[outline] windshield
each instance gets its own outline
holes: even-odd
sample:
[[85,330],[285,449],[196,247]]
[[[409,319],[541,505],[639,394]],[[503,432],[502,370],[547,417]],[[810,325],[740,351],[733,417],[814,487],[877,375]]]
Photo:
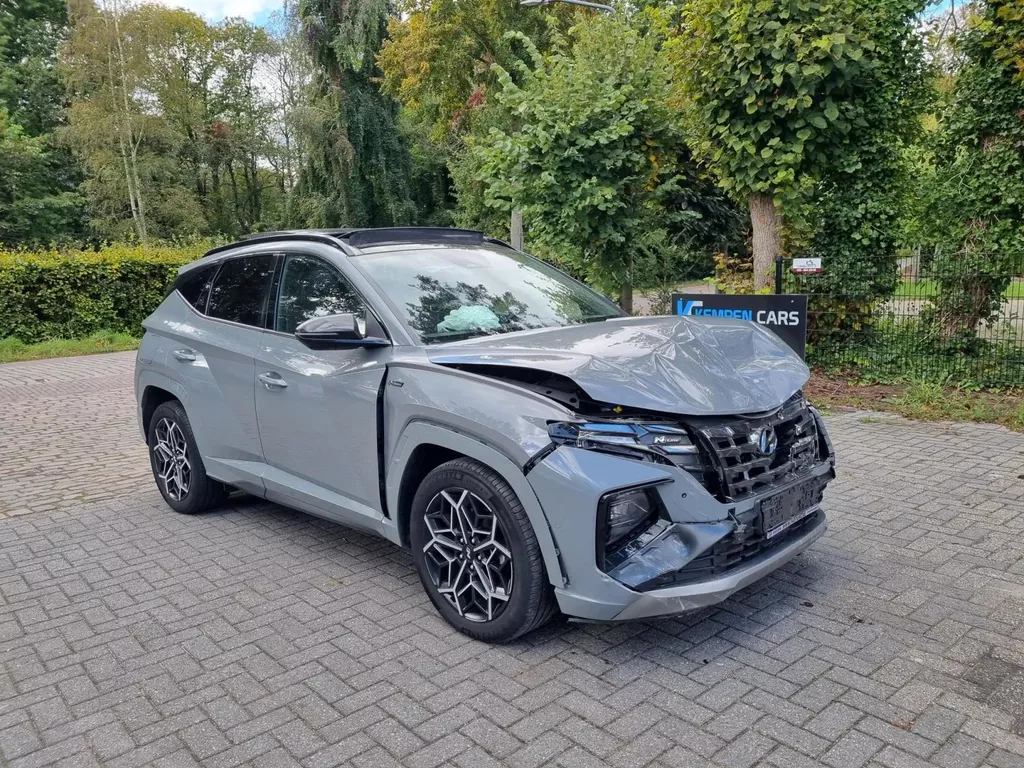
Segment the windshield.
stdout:
[[562,326],[604,320],[622,315],[621,311],[609,300],[540,261],[506,248],[485,245],[471,247],[443,246],[357,256],[353,259],[388,299],[425,344],[546,327]]

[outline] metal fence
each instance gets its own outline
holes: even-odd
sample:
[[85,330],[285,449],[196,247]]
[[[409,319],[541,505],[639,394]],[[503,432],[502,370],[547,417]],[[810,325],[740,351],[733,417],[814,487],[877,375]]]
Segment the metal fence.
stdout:
[[1002,261],[998,268],[979,260],[939,258],[927,253],[917,253],[894,261],[891,257],[854,265],[846,270],[825,260],[821,274],[794,275],[785,263],[782,292],[809,294],[808,341],[808,363],[828,369],[836,369],[868,379],[925,379],[944,383],[999,388],[1024,387],[1024,253]]

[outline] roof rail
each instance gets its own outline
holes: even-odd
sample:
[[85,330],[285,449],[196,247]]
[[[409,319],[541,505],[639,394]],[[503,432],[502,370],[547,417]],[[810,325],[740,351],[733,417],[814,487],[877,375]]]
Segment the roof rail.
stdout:
[[[213,248],[204,254],[204,258],[244,245],[257,243],[301,240],[328,244],[345,251],[344,245],[337,236],[326,231],[297,230],[295,231],[278,231],[259,233],[253,233],[242,236],[235,242]],[[337,231],[341,234],[345,231]]]
[[483,232],[476,230],[441,227],[410,227],[351,229],[306,229],[252,233],[240,236],[237,241],[211,249],[202,258],[212,256],[243,245],[301,240],[327,244],[343,250],[346,254],[350,254],[349,246],[357,248],[404,243],[443,243],[474,244],[491,243],[511,247],[506,243],[486,236]]

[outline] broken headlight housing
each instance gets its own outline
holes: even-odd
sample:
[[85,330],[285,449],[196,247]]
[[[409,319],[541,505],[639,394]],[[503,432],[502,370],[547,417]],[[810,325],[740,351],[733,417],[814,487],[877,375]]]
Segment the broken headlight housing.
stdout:
[[690,472],[699,478],[704,473],[698,447],[685,428],[671,424],[652,422],[617,422],[557,422],[549,424],[548,431],[553,443],[615,454],[631,458],[675,465]]

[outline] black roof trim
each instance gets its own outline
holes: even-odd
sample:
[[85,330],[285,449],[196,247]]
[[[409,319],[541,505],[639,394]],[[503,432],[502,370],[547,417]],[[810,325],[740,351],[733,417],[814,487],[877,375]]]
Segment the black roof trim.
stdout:
[[399,243],[459,243],[482,244],[485,240],[484,234],[477,230],[436,227],[393,227],[383,228],[352,230],[340,236],[347,243],[358,248]]

